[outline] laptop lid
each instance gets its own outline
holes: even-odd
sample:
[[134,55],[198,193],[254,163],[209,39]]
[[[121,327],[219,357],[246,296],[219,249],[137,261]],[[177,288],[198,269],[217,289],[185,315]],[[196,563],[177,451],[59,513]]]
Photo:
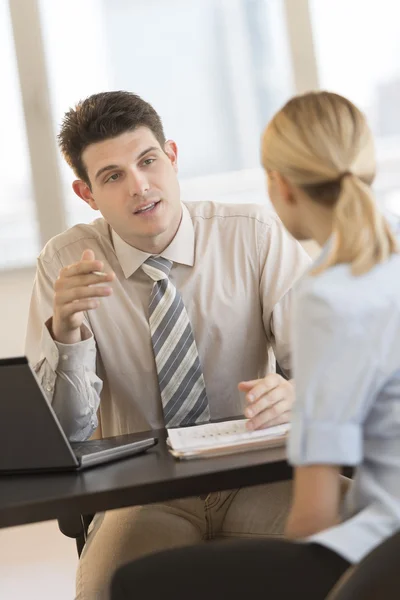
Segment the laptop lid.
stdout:
[[0,359],[0,471],[14,471],[23,470],[76,468],[79,463],[58,421],[52,408],[48,402],[34,373],[25,357],[15,357],[17,358]]

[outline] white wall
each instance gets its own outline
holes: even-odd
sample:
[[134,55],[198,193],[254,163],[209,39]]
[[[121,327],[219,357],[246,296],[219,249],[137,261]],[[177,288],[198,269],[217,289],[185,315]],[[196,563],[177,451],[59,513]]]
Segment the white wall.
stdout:
[[24,270],[0,272],[0,313],[1,317],[0,340],[0,358],[23,354],[29,302],[34,276],[34,269],[24,269]]
[[0,600],[70,600],[74,599],[75,583],[75,575],[77,564],[77,555],[74,541],[62,535],[58,528],[56,521],[49,522],[4,529],[0,529]]
[[[0,529],[0,600],[71,600],[74,596],[74,586],[77,557],[74,541],[63,536],[59,530],[56,521],[5,529]],[[34,276],[34,269],[28,269],[12,272],[0,272],[0,357],[23,355],[25,334],[30,294]]]

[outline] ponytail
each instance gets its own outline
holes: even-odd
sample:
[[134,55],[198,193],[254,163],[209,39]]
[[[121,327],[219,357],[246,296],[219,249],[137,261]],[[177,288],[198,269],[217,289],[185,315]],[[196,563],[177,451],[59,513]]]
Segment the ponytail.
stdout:
[[314,275],[321,273],[331,266],[344,263],[350,265],[353,275],[362,275],[371,270],[374,266],[387,260],[393,253],[398,252],[398,248],[395,236],[391,230],[386,220],[377,207],[370,187],[353,173],[346,173],[342,176],[340,193],[334,208],[333,227],[333,245],[325,261],[312,271]]

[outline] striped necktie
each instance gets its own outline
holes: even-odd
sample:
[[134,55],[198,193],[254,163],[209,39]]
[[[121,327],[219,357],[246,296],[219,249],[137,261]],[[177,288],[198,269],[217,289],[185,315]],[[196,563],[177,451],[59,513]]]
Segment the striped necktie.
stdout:
[[197,349],[188,315],[179,292],[169,279],[169,273],[173,263],[163,257],[149,257],[142,266],[143,271],[154,281],[149,304],[149,324],[159,383],[166,427],[177,427],[201,423],[209,421],[210,415],[204,380]]

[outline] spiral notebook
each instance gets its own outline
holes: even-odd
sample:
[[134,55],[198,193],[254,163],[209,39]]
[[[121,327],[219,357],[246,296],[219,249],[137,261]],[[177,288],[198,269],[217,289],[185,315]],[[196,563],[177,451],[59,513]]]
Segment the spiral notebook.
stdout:
[[248,431],[246,427],[246,419],[211,423],[190,427],[168,429],[168,443],[171,454],[177,458],[182,459],[218,456],[256,449],[281,446],[285,445],[290,426],[289,424],[279,425],[256,431]]

